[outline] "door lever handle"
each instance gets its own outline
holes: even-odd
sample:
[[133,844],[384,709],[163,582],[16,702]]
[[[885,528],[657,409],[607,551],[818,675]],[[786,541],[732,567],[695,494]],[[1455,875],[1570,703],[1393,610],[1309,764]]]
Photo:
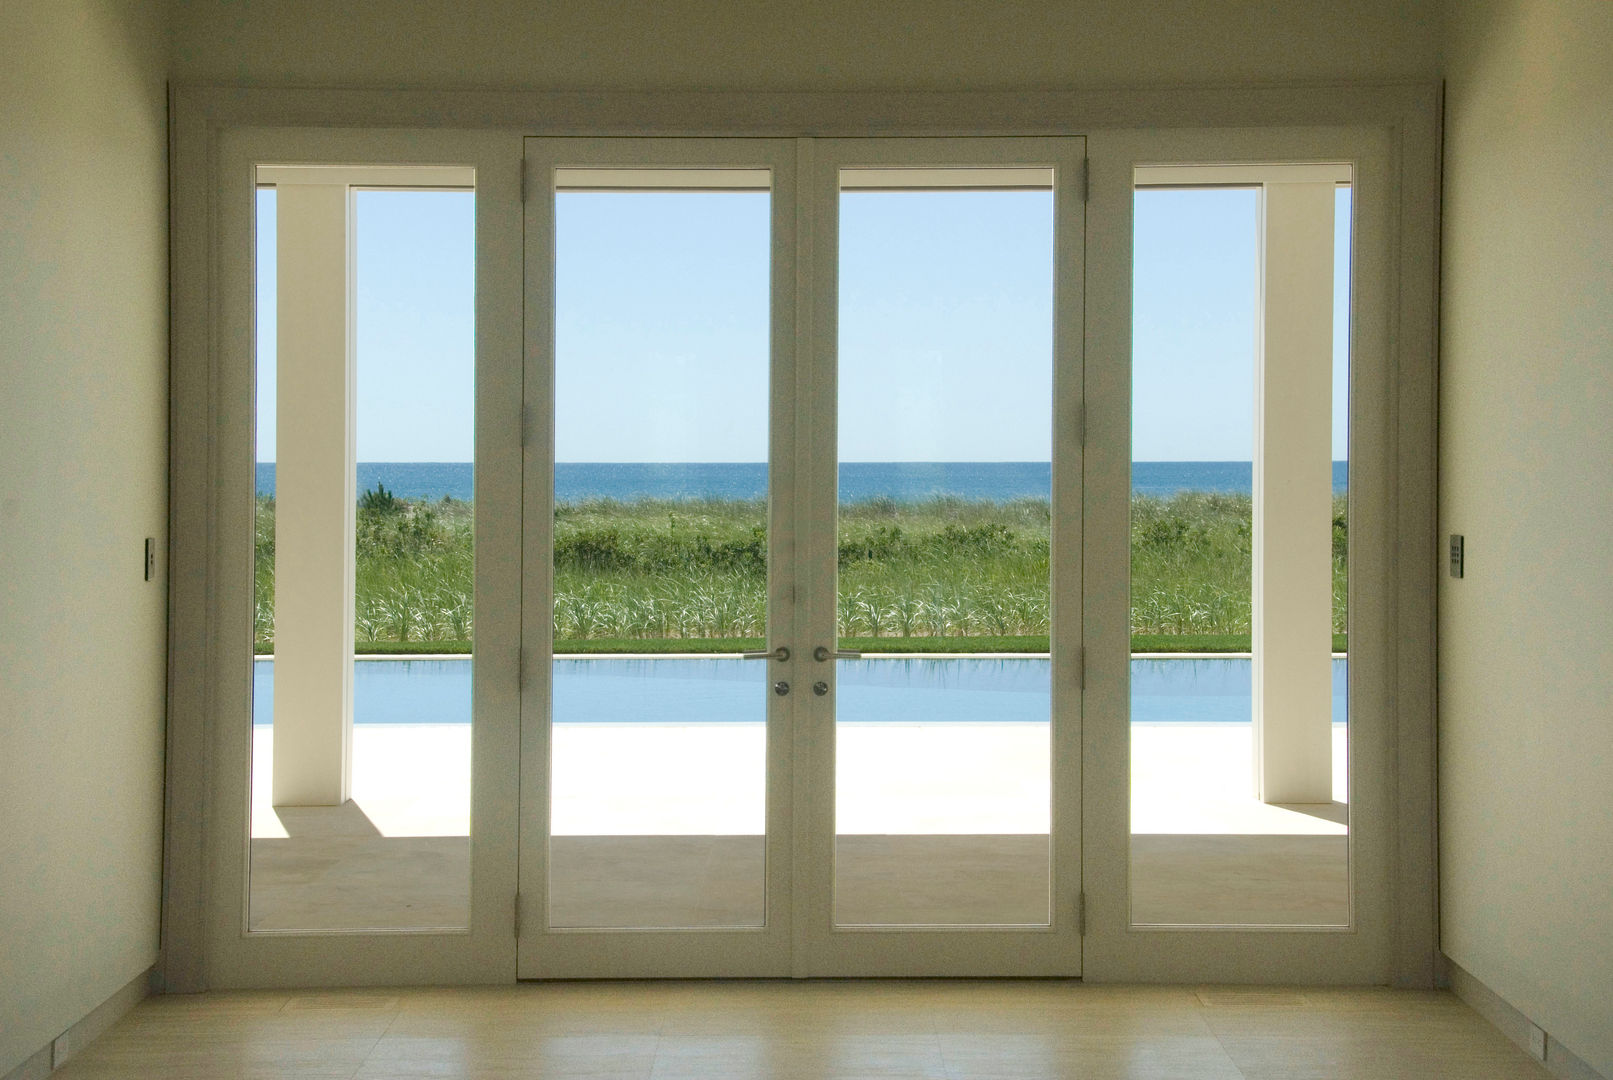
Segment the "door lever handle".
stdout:
[[787,646],[780,646],[773,650],[749,651],[742,653],[742,658],[749,660],[775,660],[779,662],[787,662],[792,654]]
[[832,651],[823,645],[814,649],[813,656],[816,661],[823,662],[833,659],[839,659],[854,660],[863,658],[859,651],[837,649]]

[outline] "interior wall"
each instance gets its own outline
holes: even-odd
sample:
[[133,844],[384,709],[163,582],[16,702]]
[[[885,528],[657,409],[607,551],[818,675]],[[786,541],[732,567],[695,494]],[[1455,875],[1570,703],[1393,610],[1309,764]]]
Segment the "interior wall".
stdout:
[[1266,0],[1030,0],[819,0],[813,3],[735,3],[730,0],[677,0],[628,6],[616,0],[345,0],[284,0],[268,5],[217,0],[176,0],[174,78],[187,83],[414,88],[832,90],[873,89],[1010,89],[1428,79],[1435,75],[1438,0],[1270,3]]
[[[132,0],[10,0],[0,5],[0,658],[0,1076],[154,964],[158,948],[165,683],[167,392],[167,211],[165,82],[169,45],[163,5]],[[154,581],[143,580],[145,537],[156,537],[160,556]]]
[[1613,1077],[1613,884],[1613,544],[1613,59],[1613,5],[1603,0],[1468,0],[1450,5],[1448,18],[1441,395],[1441,517],[1445,532],[1466,535],[1465,577],[1442,577],[1440,631],[1442,945],[1446,954],[1600,1071]]

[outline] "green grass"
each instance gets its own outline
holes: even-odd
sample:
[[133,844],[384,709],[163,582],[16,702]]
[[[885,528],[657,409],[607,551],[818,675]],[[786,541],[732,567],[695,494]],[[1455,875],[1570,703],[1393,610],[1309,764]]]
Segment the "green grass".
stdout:
[[[766,509],[763,501],[592,501],[556,507],[554,629],[558,650],[605,652],[728,652],[760,647],[766,620]],[[839,630],[844,647],[880,652],[1047,651],[1050,516],[1046,500],[1024,499],[998,503],[940,498],[911,503],[875,500],[841,508],[839,531]],[[1131,536],[1132,631],[1134,651],[1247,651],[1250,646],[1250,497],[1188,493],[1170,498],[1134,497]],[[358,508],[356,639],[359,652],[464,651],[472,637],[472,507],[461,501],[420,502],[371,491]],[[258,652],[272,651],[274,503],[260,496],[257,517],[257,600],[254,637]],[[1333,524],[1335,649],[1342,649],[1346,596],[1344,500],[1337,497]]]
[[[1247,634],[1237,635],[1150,635],[1134,633],[1131,638],[1131,652],[1138,653],[1246,653],[1251,652],[1251,636]],[[1332,636],[1332,651],[1342,653],[1347,651],[1347,634],[1335,632]]]
[[673,653],[728,654],[749,651],[759,651],[766,647],[762,638],[672,638],[650,639],[620,638],[599,638],[595,639],[555,639],[554,654],[650,654]]
[[381,641],[355,642],[355,653],[362,655],[418,655],[438,653],[447,654],[468,654],[472,652],[472,642],[468,640],[446,640],[442,641],[421,641],[401,642]]
[[[421,645],[421,652],[455,651],[447,645],[472,640],[473,561],[472,557],[473,515],[470,502],[447,499],[433,502],[394,499],[389,507],[360,506],[357,515],[355,634],[356,652],[414,651],[407,646]],[[254,635],[255,652],[272,652],[273,627],[274,499],[264,496],[257,497]]]
[[[901,654],[949,653],[1048,653],[1050,641],[1046,635],[1000,637],[841,638],[838,645],[843,649],[872,653]],[[554,652],[558,655],[687,653],[698,654],[727,654],[764,649],[763,638],[602,638],[598,639],[555,639]],[[1129,649],[1135,653],[1245,653],[1251,651],[1249,635],[1133,635]],[[354,651],[360,655],[471,654],[472,643],[468,640],[417,642],[358,642]],[[1346,634],[1333,634],[1332,650],[1339,653],[1347,652]],[[272,654],[272,643],[260,643],[255,650],[260,655]]]
[[[840,638],[839,647],[846,650],[887,653],[974,652],[1048,652],[1048,638],[1044,635],[1012,637]],[[555,654],[684,653],[730,653],[761,650],[766,647],[763,638],[674,638],[670,639],[598,638],[594,639],[556,639],[554,647]]]
[[[355,641],[355,655],[428,655],[432,654],[469,655],[472,651],[472,642],[468,640],[444,640],[440,641],[416,641],[404,642],[382,641]],[[256,655],[273,655],[273,641],[255,642],[254,651]]]

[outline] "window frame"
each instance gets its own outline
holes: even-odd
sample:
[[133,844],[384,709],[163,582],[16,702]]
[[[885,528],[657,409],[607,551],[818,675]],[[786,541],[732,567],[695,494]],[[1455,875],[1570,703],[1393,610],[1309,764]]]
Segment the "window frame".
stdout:
[[[219,777],[248,708],[250,545],[236,543],[250,525],[250,446],[230,433],[249,430],[251,368],[240,364],[243,327],[226,315],[225,295],[242,287],[223,254],[249,232],[249,201],[233,206],[224,192],[250,189],[250,174],[231,140],[273,137],[325,148],[330,160],[440,161],[452,146],[487,155],[478,172],[478,240],[520,251],[520,139],[528,135],[1085,135],[1091,160],[1087,312],[1088,389],[1111,341],[1100,329],[1130,297],[1117,297],[1096,251],[1110,222],[1099,211],[1118,189],[1130,198],[1131,161],[1117,171],[1108,151],[1128,137],[1190,134],[1226,145],[1306,130],[1377,139],[1385,236],[1377,251],[1357,250],[1357,267],[1384,280],[1384,371],[1373,417],[1358,401],[1351,436],[1359,446],[1361,419],[1378,427],[1389,484],[1370,524],[1356,507],[1351,518],[1381,535],[1375,572],[1384,595],[1373,619],[1384,657],[1369,692],[1383,715],[1389,840],[1380,901],[1383,943],[1368,962],[1314,967],[1331,980],[1433,986],[1438,967],[1434,759],[1434,666],[1436,582],[1435,415],[1439,201],[1439,90],[1433,85],[1116,91],[869,93],[650,93],[377,91],[183,86],[170,90],[171,285],[169,674],[162,983],[169,990],[389,980],[395,977],[364,947],[322,972],[297,963],[327,950],[320,938],[280,959],[250,956],[217,927],[216,910],[230,905],[231,875],[218,872],[219,853],[244,832],[218,828],[246,807],[219,807]],[[473,972],[461,961],[440,957],[409,968],[410,981],[488,981],[514,978],[513,931],[502,954]],[[1235,944],[1199,956],[1219,980],[1281,981],[1284,971],[1237,959]],[[518,381],[497,411],[478,416],[478,432],[519,447]],[[1108,964],[1091,931],[1103,911],[1088,905],[1087,978],[1117,977],[1151,969]],[[521,310],[519,272],[506,284],[478,281],[479,351],[484,305]],[[511,465],[519,451],[497,459],[478,454],[479,477]],[[1087,438],[1102,436],[1103,415],[1089,395]],[[513,687],[517,656],[477,657],[506,671]],[[1087,548],[1087,583],[1106,569]],[[493,612],[478,595],[478,616],[484,626]],[[519,363],[518,335],[504,363]],[[1351,604],[1359,641],[1361,607]]]

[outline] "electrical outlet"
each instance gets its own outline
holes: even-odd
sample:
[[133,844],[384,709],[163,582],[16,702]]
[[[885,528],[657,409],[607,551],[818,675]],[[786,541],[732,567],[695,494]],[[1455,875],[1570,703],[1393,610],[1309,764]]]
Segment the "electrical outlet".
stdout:
[[51,1052],[51,1066],[53,1070],[63,1066],[72,1052],[69,1033],[64,1033],[52,1041]]
[[1528,1023],[1529,1046],[1529,1052],[1537,1061],[1545,1062],[1547,1054],[1547,1037],[1542,1028],[1532,1022]]
[[1449,541],[1449,571],[1451,578],[1464,578],[1465,546],[1465,537],[1461,534],[1450,534]]

